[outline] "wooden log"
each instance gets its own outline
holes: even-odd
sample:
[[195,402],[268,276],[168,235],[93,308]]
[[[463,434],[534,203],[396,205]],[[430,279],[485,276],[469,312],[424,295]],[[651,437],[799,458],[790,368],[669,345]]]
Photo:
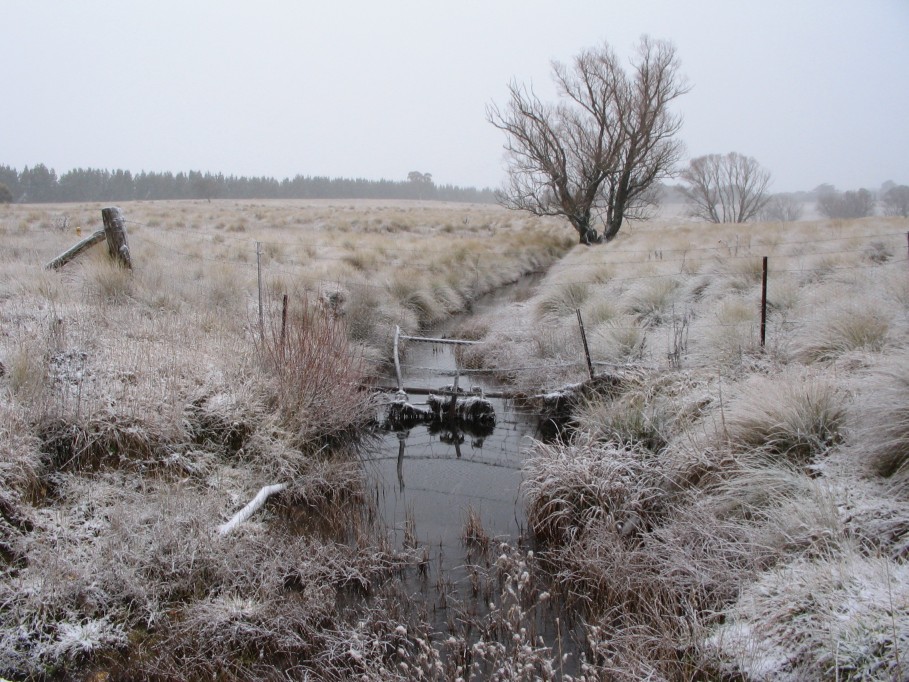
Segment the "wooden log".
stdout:
[[476,341],[456,339],[425,337],[421,337],[406,335],[400,335],[400,339],[422,342],[426,342],[438,344],[461,345],[480,345],[485,342],[480,341]]
[[105,239],[105,230],[98,230],[88,237],[82,240],[69,249],[52,260],[44,267],[47,269],[58,269],[92,246]]
[[123,219],[119,207],[110,207],[102,209],[102,218],[109,251],[111,257],[119,261],[121,265],[127,268],[132,268],[131,259],[127,241]]

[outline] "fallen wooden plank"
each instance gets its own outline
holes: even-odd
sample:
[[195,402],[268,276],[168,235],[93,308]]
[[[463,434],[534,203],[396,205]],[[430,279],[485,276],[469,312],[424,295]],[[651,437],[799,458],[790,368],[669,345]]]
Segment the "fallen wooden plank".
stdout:
[[106,235],[103,229],[95,232],[88,237],[82,240],[66,251],[55,258],[46,265],[44,269],[58,269],[92,246],[104,240]]
[[[402,389],[404,393],[418,395],[427,395],[431,394],[442,395],[455,395],[452,391],[422,387],[405,387]],[[526,393],[503,391],[488,391],[484,390],[483,396],[489,398],[514,399],[526,397]],[[368,387],[373,390],[383,392],[396,392],[400,389],[394,386],[377,385]],[[470,393],[458,393],[457,395],[463,397],[471,395]]]
[[441,344],[466,345],[478,345],[483,343],[479,341],[475,341],[455,339],[425,337],[421,337],[404,335],[400,335],[401,339],[421,342],[425,342]]

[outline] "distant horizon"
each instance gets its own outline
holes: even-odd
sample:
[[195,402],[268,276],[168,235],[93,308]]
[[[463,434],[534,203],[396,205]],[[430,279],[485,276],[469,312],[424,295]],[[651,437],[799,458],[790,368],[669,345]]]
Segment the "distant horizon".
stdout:
[[[281,180],[290,180],[297,177],[371,182],[406,183],[411,181],[406,177],[398,179],[387,177],[374,178],[361,175],[332,175],[317,173],[312,174],[299,172],[291,175],[227,173],[223,171],[204,170],[200,168],[191,168],[184,170],[156,170],[143,168],[137,171],[127,168],[91,166],[73,166],[64,171],[58,171],[55,167],[43,162],[39,161],[33,164],[24,164],[20,168],[10,164],[0,162],[0,168],[6,167],[20,172],[26,169],[32,169],[39,166],[43,166],[59,177],[68,173],[80,171],[96,171],[113,173],[119,171],[128,172],[133,176],[140,174],[168,174],[176,175],[181,174],[200,173],[204,176],[222,176],[226,178],[253,178]],[[467,185],[452,183],[438,183],[433,177],[432,184],[438,187],[457,187],[482,191],[496,191],[497,187],[482,187],[478,185]]]
[[[407,178],[397,179],[385,177],[373,178],[362,175],[337,175],[297,173],[281,177],[277,175],[250,175],[192,168],[185,170],[157,170],[141,169],[137,171],[127,168],[110,168],[90,166],[76,166],[61,172],[51,165],[40,161],[31,165],[23,165],[20,169],[13,165],[0,162],[0,169],[7,168],[18,172],[43,166],[50,172],[54,173],[58,180],[69,173],[84,171],[92,171],[106,173],[124,172],[135,178],[142,175],[171,175],[175,177],[181,175],[200,174],[204,177],[222,177],[226,179],[272,180],[280,183],[298,178],[317,180],[396,184],[409,185],[412,181]],[[898,179],[887,179],[877,186],[840,187],[828,182],[819,183],[813,187],[787,190],[769,191],[768,195],[812,194],[825,185],[829,185],[839,192],[853,191],[865,189],[877,194],[888,184],[899,185],[909,184]],[[498,187],[447,183],[438,183],[433,177],[431,185],[437,188],[449,188],[457,190],[472,190],[480,193],[495,192],[502,188]],[[684,182],[674,177],[656,183],[662,187],[671,188],[684,186]]]

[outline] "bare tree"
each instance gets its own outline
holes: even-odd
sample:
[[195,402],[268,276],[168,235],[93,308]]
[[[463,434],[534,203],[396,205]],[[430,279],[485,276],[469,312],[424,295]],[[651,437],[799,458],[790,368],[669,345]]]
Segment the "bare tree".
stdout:
[[498,197],[504,206],[543,216],[565,217],[578,232],[582,243],[600,241],[594,226],[602,222],[604,240],[609,241],[617,235],[625,218],[645,218],[645,209],[656,201],[655,182],[670,175],[681,154],[681,145],[675,138],[682,120],[668,110],[670,103],[689,89],[679,73],[679,64],[672,43],[642,37],[628,74],[608,45],[582,51],[569,66],[554,62],[551,69],[561,97],[557,104],[543,103],[532,90],[513,81],[509,87],[510,101],[504,110],[493,104],[487,110],[488,121],[506,133],[509,181]]
[[690,206],[690,215],[716,223],[742,223],[757,218],[769,198],[766,191],[770,180],[770,173],[761,167],[755,159],[731,151],[727,155],[712,154],[692,159],[680,176],[689,185],[683,189]]
[[868,189],[860,189],[856,191],[836,192],[826,192],[819,195],[817,202],[817,211],[830,219],[848,219],[866,217],[874,214],[875,202],[874,196]]
[[909,217],[909,186],[903,185],[890,187],[884,194],[882,201],[884,211],[886,215],[890,216]]
[[783,222],[794,222],[800,220],[803,214],[803,205],[801,201],[789,194],[776,194],[771,196],[765,205],[761,213],[761,217],[766,221]]

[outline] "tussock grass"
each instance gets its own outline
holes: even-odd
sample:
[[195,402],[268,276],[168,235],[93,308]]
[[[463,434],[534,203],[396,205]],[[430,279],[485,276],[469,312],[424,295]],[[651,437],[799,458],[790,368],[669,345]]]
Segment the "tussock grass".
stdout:
[[808,363],[832,361],[850,351],[861,350],[871,352],[880,352],[887,343],[890,329],[890,321],[876,305],[860,304],[855,303],[840,305],[822,312],[820,318],[805,328],[794,343],[796,356],[802,361]]
[[601,299],[595,299],[592,303],[586,304],[582,307],[582,317],[586,328],[593,329],[616,318],[619,313],[616,307],[612,302]]
[[732,446],[740,450],[759,450],[770,456],[807,464],[824,454],[829,448],[842,440],[847,412],[845,398],[837,386],[825,378],[798,372],[792,372],[771,378],[755,376],[743,385],[739,397],[730,406],[725,418],[725,437]]
[[676,295],[679,289],[679,281],[673,278],[660,277],[643,280],[636,284],[626,296],[626,311],[636,317],[643,325],[658,325],[665,320],[676,300]]
[[538,538],[557,544],[565,544],[582,535],[599,522],[609,523],[619,534],[628,535],[658,507],[660,496],[658,485],[646,460],[637,449],[621,445],[598,443],[580,443],[568,446],[537,444],[534,449],[534,454],[525,465],[524,493],[528,509],[528,519],[531,529]]
[[551,289],[537,304],[537,313],[540,318],[548,316],[558,318],[573,314],[577,309],[581,308],[590,295],[590,286],[584,282],[573,282],[558,285]]
[[895,477],[902,495],[909,493],[909,352],[902,350],[877,367],[868,377],[869,384],[857,405],[857,425],[856,446],[861,454],[869,463],[873,471],[882,477]]
[[730,611],[728,620],[716,629],[707,644],[719,655],[727,672],[746,675],[750,679],[798,678],[803,679],[903,679],[906,673],[904,653],[909,645],[909,578],[905,565],[866,556],[854,550],[836,558],[799,559],[780,569],[764,573],[757,582],[747,588]]
[[748,357],[753,357],[760,353],[760,338],[759,315],[754,312],[759,309],[759,304],[736,297],[724,300],[716,305],[711,316],[695,320],[691,325],[691,330],[688,336],[689,341],[693,338],[699,340],[691,353],[700,364],[714,363],[718,366],[734,368],[742,366]]
[[[422,554],[395,554],[378,542],[354,449],[355,430],[373,415],[360,383],[385,358],[395,323],[410,332],[462,309],[483,293],[549,263],[571,246],[549,221],[521,221],[495,207],[350,202],[180,202],[125,205],[134,270],[112,267],[100,249],[53,273],[42,266],[78,238],[55,227],[54,208],[10,207],[15,220],[0,258],[0,550],[0,677],[72,679],[100,669],[119,679],[270,679],[285,669],[336,680],[367,673],[377,680],[404,676],[399,662],[433,671],[444,663],[425,626],[412,655],[387,657],[389,642],[409,649],[413,641],[398,635],[399,623],[361,603],[350,615],[336,607],[339,594],[374,592],[392,576],[425,560]],[[288,486],[227,538],[212,531],[246,504],[262,486],[282,482]],[[260,337],[256,304],[256,241],[261,243],[265,329]],[[99,221],[96,206],[78,214],[84,229]],[[286,292],[291,312],[282,334],[280,299]],[[516,647],[488,650],[489,661],[505,660]],[[371,640],[358,658],[350,653],[359,635]],[[484,216],[461,230],[461,213]]]
[[598,359],[619,363],[630,362],[642,359],[646,351],[647,337],[646,331],[633,316],[621,316],[600,325],[595,328],[589,339],[591,353]]
[[[565,226],[488,207],[382,202],[230,202],[126,205],[135,271],[105,271],[105,258],[87,257],[54,274],[41,266],[75,240],[56,220],[63,211],[89,229],[98,207],[9,207],[0,261],[0,604],[0,677],[69,679],[101,671],[123,679],[275,679],[280,675],[329,679],[562,679],[560,652],[540,642],[538,626],[549,612],[570,613],[582,635],[576,679],[659,679],[900,677],[892,662],[905,645],[901,588],[906,553],[904,373],[909,284],[901,267],[906,222],[881,219],[713,227],[673,220],[632,226],[603,248],[575,248]],[[495,368],[530,393],[586,378],[574,308],[582,309],[594,360],[635,363],[637,369],[574,415],[575,432],[529,451],[524,479],[530,529],[538,541],[534,554],[486,538],[475,509],[466,516],[467,572],[482,613],[450,602],[450,631],[441,639],[396,577],[429,565],[412,518],[406,551],[394,554],[377,522],[344,427],[369,411],[346,387],[388,357],[395,323],[408,333],[442,320],[504,283],[549,264],[569,253],[543,281],[460,335],[487,341],[461,356],[464,363]],[[887,324],[881,343],[853,341],[866,324],[847,332],[805,324],[845,291],[856,312],[878,311]],[[211,533],[264,486],[281,481],[290,485],[227,538]],[[757,346],[760,257],[771,257],[769,347]],[[818,331],[848,339],[821,361],[795,352]],[[258,338],[255,241],[263,246],[266,336]],[[279,300],[289,294],[291,311],[282,344]],[[824,363],[811,374],[800,361]]]
[[598,398],[586,400],[577,408],[575,418],[580,430],[599,440],[640,448],[656,453],[666,446],[669,441],[670,427],[670,417],[666,412],[667,406],[664,402],[652,403],[644,390],[626,390],[619,397],[609,400]]

